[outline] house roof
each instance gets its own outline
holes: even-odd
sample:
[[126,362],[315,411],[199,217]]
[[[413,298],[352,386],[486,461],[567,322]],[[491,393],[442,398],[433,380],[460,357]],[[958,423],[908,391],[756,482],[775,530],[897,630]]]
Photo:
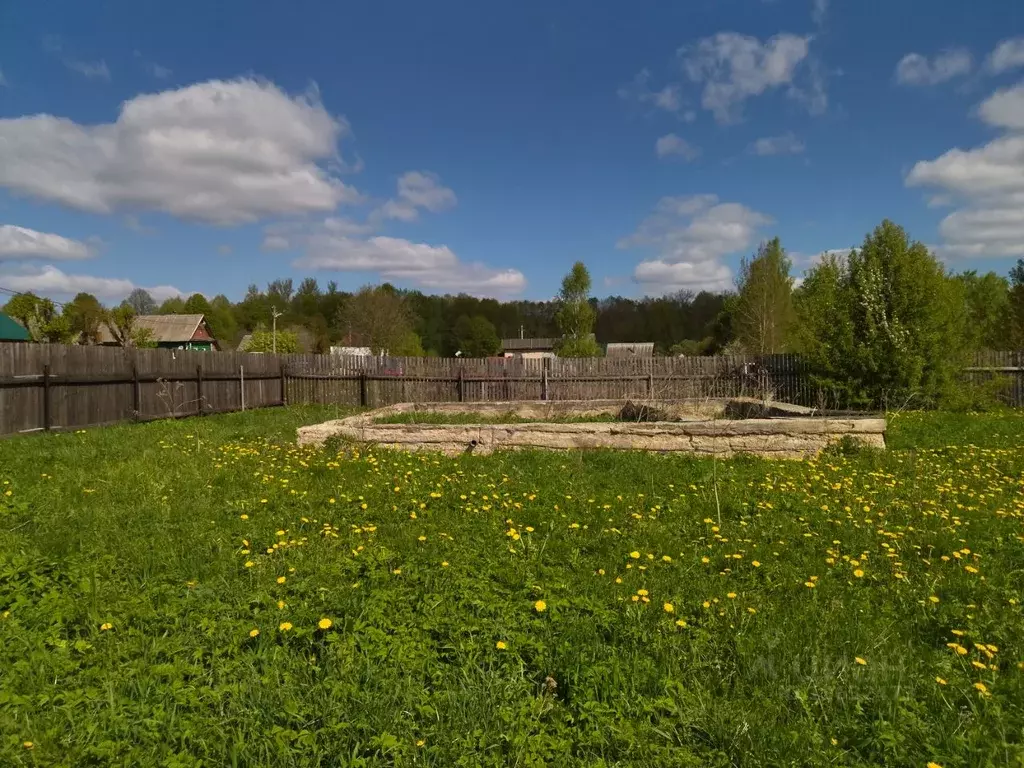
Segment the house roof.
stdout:
[[[152,334],[153,341],[160,343],[182,343],[191,341],[204,318],[203,314],[169,314],[165,315],[136,315],[134,328],[139,329],[148,329]],[[100,329],[99,339],[101,343],[110,343],[116,340],[104,324]]]
[[502,347],[503,351],[529,350],[553,350],[557,339],[549,338],[513,338],[502,340]]
[[606,356],[610,358],[649,357],[653,356],[654,342],[640,342],[638,343],[608,343],[606,351]]
[[29,341],[30,337],[27,329],[5,314],[0,313],[0,341]]

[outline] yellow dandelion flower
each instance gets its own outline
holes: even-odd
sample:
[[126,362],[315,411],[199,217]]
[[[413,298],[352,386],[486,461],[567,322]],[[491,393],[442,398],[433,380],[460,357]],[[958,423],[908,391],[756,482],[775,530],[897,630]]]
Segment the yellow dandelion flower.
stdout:
[[858,664],[863,666],[867,665],[867,661],[861,657],[855,657],[854,661]]
[[279,630],[283,632],[290,631],[293,627],[292,623],[288,622],[282,622],[279,626]]
[[711,603],[709,601],[705,601],[701,604],[703,608],[707,609],[711,607]]
[[752,614],[756,614],[756,609],[752,607],[748,607],[747,609],[748,613]]
[[278,584],[284,584],[286,581],[286,577],[284,576],[278,576],[276,580]]
[[634,559],[639,559],[641,555],[638,551],[633,551],[631,552],[630,553],[630,557]]
[[687,622],[683,619],[678,619],[675,621],[675,625],[682,628],[687,626]]
[[256,637],[260,634],[260,630],[257,628],[253,628],[249,633],[249,637],[251,638],[255,638]]
[[943,768],[943,766],[933,761],[931,761],[927,763],[926,768]]
[[752,564],[755,567],[760,567],[761,563],[758,561],[753,559]]
[[317,625],[320,630],[327,630],[329,629],[334,625],[331,619],[325,617],[320,620]]
[[34,748],[34,743],[31,741],[24,741],[22,746],[26,749],[30,750]]
[[637,594],[642,597],[647,595],[650,593],[645,589],[637,589]]
[[710,559],[705,556],[701,558],[701,560],[702,564],[706,564],[710,563]]
[[981,695],[985,696],[989,695],[989,691],[987,687],[984,683],[979,681],[979,682],[974,683],[973,687],[978,690]]
[[674,611],[674,606],[670,603],[667,602],[663,604],[663,610],[668,613],[673,613]]
[[246,514],[241,514],[240,517],[241,520],[248,520],[249,518],[250,517]]
[[947,681],[943,678],[938,676],[936,676],[935,680],[937,684],[942,685],[947,685]]
[[853,571],[853,573],[854,577],[859,578],[863,578],[865,574],[863,570],[858,568]]
[[504,641],[497,641],[495,647],[499,650],[506,650],[508,646],[507,645]]
[[447,561],[442,561],[441,566],[442,567],[444,568],[449,567],[449,562]]
[[534,605],[535,610],[538,612],[544,612],[547,608],[547,603],[543,600],[537,600]]
[[934,595],[930,595],[928,599],[931,603],[935,604],[940,602],[940,598]]
[[737,597],[737,593],[733,592],[730,592],[725,596],[729,599],[734,599]]
[[664,555],[663,557],[662,555],[662,560],[665,562],[671,562],[672,558],[668,555]]
[[421,739],[420,739],[415,742],[416,746],[422,748],[425,744],[425,740]]
[[816,584],[814,582],[810,581],[806,581],[805,583],[804,581],[804,586],[808,588],[815,588]]
[[256,564],[252,561],[248,561],[244,564],[246,568],[250,568],[254,566]]

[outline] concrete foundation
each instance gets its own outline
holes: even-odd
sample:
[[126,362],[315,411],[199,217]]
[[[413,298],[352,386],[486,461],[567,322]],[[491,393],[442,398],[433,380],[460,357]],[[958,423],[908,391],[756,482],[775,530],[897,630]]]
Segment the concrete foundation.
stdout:
[[678,421],[636,422],[473,424],[382,424],[375,421],[389,415],[412,412],[478,413],[484,415],[515,414],[521,418],[551,419],[561,417],[615,414],[624,406],[622,401],[564,401],[546,402],[401,404],[298,429],[299,445],[323,445],[330,437],[409,450],[430,450],[453,454],[468,452],[487,453],[502,449],[537,449],[560,450],[604,448],[728,456],[740,453],[790,459],[813,456],[830,444],[848,436],[869,447],[884,448],[886,423],[883,418],[835,418],[803,415],[811,410],[785,404],[762,405],[762,412],[777,414],[768,418],[725,418],[729,413],[750,412],[750,403],[705,400],[650,403],[669,414]]

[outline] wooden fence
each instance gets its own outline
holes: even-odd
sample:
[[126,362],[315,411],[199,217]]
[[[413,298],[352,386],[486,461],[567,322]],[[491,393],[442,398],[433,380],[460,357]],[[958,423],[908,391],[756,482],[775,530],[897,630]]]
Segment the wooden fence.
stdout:
[[[796,355],[623,359],[557,359],[363,358],[317,355],[277,355],[0,343],[0,434],[72,429],[129,420],[140,421],[234,411],[293,403],[345,404],[375,407],[398,402],[605,399],[668,399],[770,395],[786,402],[834,407],[812,386],[804,362]],[[964,377],[978,384],[1000,375],[1008,380],[1004,398],[1013,405],[1024,405],[1023,353],[980,353]]]

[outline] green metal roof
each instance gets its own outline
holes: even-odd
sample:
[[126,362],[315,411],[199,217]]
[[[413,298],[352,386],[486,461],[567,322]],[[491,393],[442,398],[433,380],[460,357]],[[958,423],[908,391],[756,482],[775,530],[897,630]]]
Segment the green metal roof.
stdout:
[[7,341],[29,341],[30,337],[26,329],[8,316],[0,312],[0,342]]

